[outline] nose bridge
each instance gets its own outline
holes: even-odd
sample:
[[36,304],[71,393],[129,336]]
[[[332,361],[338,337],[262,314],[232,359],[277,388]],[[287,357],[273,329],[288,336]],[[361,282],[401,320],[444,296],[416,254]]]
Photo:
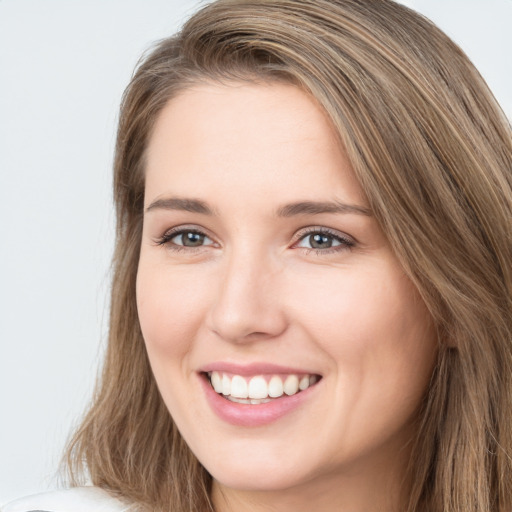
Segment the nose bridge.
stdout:
[[248,246],[231,249],[224,262],[215,299],[212,306],[210,318],[211,329],[223,339],[234,342],[242,342],[257,339],[271,338],[280,334],[286,327],[284,313],[279,305],[279,296],[278,271],[270,256],[263,251],[252,249]]

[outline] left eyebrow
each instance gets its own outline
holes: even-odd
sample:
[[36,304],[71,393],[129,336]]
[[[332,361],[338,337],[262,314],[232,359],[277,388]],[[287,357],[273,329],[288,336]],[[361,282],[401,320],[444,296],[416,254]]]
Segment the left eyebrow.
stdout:
[[309,201],[302,201],[284,205],[277,210],[277,217],[290,217],[298,215],[315,215],[327,213],[356,214],[368,216],[372,216],[372,212],[369,208],[358,205],[350,204],[334,201],[321,202]]

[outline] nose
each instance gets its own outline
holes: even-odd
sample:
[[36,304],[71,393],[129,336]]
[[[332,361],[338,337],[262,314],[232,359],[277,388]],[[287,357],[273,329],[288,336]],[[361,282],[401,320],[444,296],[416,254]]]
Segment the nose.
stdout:
[[224,270],[221,274],[216,295],[213,301],[209,316],[209,327],[216,335],[225,340],[234,343],[244,343],[275,338],[284,332],[288,326],[283,306],[283,298],[280,288],[279,270],[273,269],[271,264],[259,255],[253,253],[249,255],[246,250],[245,254],[233,255],[225,264]]

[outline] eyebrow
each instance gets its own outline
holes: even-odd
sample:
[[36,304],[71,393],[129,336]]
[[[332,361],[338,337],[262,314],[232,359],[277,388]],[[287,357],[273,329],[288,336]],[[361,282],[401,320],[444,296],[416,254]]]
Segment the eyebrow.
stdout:
[[197,199],[169,197],[171,198],[165,198],[159,199],[151,203],[145,210],[146,213],[155,209],[174,210],[184,211],[208,215],[213,215],[214,213],[212,209],[203,201]]
[[[356,214],[368,216],[372,216],[371,209],[358,205],[348,204],[337,201],[300,201],[284,205],[277,209],[277,217],[291,217],[301,215],[316,215],[328,213],[343,214]],[[206,215],[215,215],[214,210],[204,201],[198,199],[188,198],[171,197],[158,199],[151,203],[145,210],[146,213],[156,209],[184,211]]]
[[302,201],[294,203],[288,204],[281,207],[277,210],[277,216],[282,217],[290,217],[298,215],[315,215],[327,213],[356,214],[368,216],[372,216],[372,211],[368,208],[359,205],[347,204],[336,201],[321,202],[311,201]]

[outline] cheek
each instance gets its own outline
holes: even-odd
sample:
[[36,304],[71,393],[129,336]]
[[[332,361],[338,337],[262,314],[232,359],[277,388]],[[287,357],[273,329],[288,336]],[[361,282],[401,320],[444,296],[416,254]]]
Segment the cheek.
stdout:
[[160,356],[174,357],[187,351],[201,324],[205,300],[206,287],[202,286],[201,279],[193,278],[186,272],[170,272],[161,265],[148,263],[141,256],[137,277],[137,307],[141,328],[150,358],[154,352]]
[[296,315],[303,319],[303,325],[312,339],[329,355],[339,377],[340,388],[344,386],[358,387],[358,393],[388,393],[398,397],[416,396],[423,393],[433,369],[436,351],[436,336],[432,321],[427,309],[413,285],[396,265],[387,264],[369,272],[354,272],[339,270],[336,280],[326,274],[325,280],[317,275],[314,282],[305,283],[301,293],[297,293]]
[[371,272],[362,272],[350,269],[337,269],[333,271],[301,273],[300,279],[293,279],[293,294],[288,294],[293,302],[293,316],[304,319],[311,329],[311,334],[317,333],[318,337],[326,341],[331,340],[334,348],[341,348],[345,345],[354,348],[354,341],[359,341],[356,345],[362,349],[375,344],[377,339],[386,337],[386,333],[394,332],[393,338],[405,336],[417,323],[425,323],[427,315],[412,286],[407,279],[399,274],[390,274],[389,269],[382,271],[378,268]]

